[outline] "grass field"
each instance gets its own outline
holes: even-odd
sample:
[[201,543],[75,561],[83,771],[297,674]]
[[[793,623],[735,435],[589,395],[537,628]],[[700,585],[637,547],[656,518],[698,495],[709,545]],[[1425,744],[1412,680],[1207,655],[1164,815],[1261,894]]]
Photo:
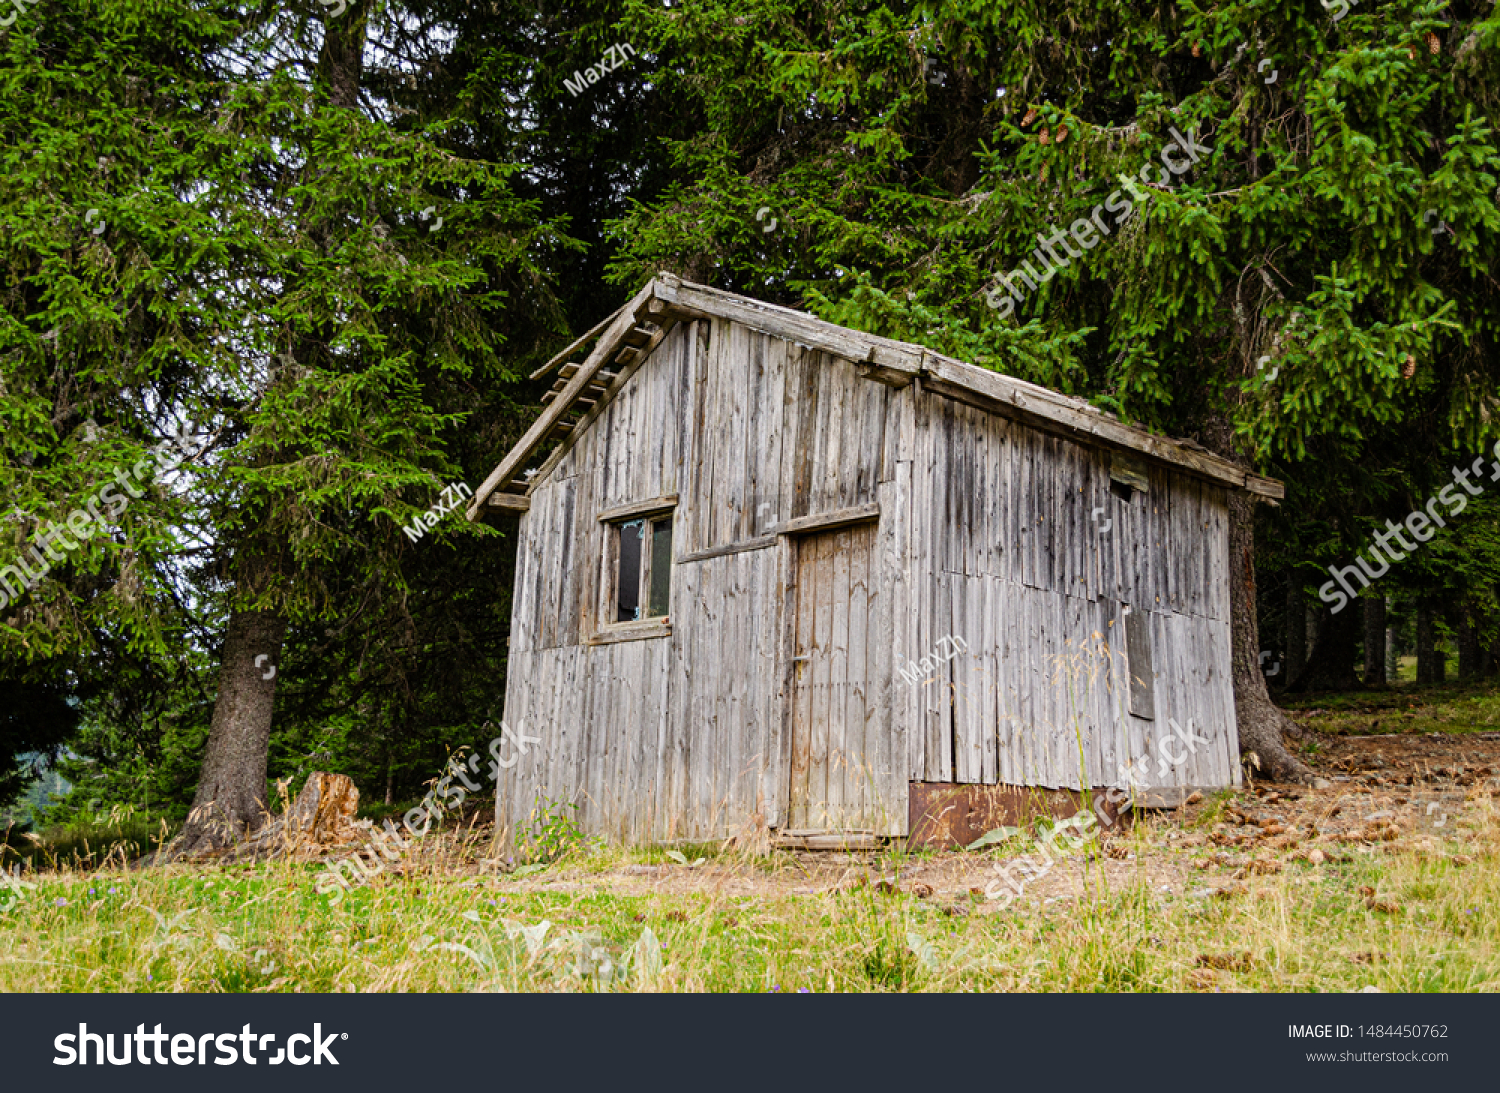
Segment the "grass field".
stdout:
[[[1483,740],[1500,708],[1500,696],[1473,688],[1443,687],[1304,704],[1299,720],[1334,732],[1309,741],[1306,750],[1328,788],[1252,786],[1174,812],[1143,816],[1129,831],[1063,859],[1004,909],[982,895],[998,864],[1028,847],[1023,837],[989,853],[775,854],[765,858],[699,850],[676,861],[661,851],[582,850],[526,875],[497,873],[480,840],[433,836],[336,906],[314,891],[315,864],[274,863],[251,866],[43,871],[0,888],[0,991],[544,991],[656,989],[698,991],[1149,991],[1170,990],[1351,991],[1487,991],[1500,987],[1500,826],[1495,810],[1500,742]],[[1390,734],[1406,722],[1414,731],[1398,736],[1367,734],[1372,717]]]

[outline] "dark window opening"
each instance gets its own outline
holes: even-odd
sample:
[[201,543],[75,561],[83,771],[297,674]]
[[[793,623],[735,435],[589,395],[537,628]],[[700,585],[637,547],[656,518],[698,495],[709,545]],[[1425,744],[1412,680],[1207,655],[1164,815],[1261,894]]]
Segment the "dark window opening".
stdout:
[[617,525],[618,543],[618,566],[615,575],[614,622],[630,622],[667,617],[670,613],[670,590],[672,563],[672,515],[634,520]]
[[1116,480],[1112,479],[1110,483],[1111,492],[1116,497],[1128,504],[1132,501],[1135,492],[1129,484]]
[[670,614],[670,588],[672,545],[672,518],[668,516],[652,523],[652,545],[649,609],[651,617],[662,617]]
[[617,584],[617,608],[616,621],[633,621],[640,618],[639,594],[640,588],[640,573],[643,553],[641,541],[645,526],[644,521],[633,521],[619,526],[619,568]]

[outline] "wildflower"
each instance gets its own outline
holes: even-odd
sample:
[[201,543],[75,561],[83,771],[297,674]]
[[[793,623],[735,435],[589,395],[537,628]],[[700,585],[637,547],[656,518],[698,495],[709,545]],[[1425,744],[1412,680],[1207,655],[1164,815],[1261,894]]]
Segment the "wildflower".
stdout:
[[108,891],[109,894],[115,894],[117,891],[117,887],[111,886]]
[[54,900],[54,905],[58,907],[63,907],[68,905],[69,901],[61,897],[59,897]]
[[781,992],[781,988],[779,984],[773,986],[772,993],[777,993]]
[[91,887],[88,893],[92,896],[96,894],[96,889]]

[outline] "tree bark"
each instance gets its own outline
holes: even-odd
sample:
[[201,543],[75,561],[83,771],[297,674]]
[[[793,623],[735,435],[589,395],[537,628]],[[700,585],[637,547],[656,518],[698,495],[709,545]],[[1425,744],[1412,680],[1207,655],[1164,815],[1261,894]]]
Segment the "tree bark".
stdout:
[[1261,776],[1275,781],[1312,782],[1312,772],[1287,749],[1283,734],[1293,729],[1290,722],[1270,698],[1260,664],[1254,565],[1253,498],[1242,491],[1228,491],[1232,674],[1241,756],[1257,767]]
[[269,814],[266,783],[268,747],[276,686],[274,673],[285,631],[285,620],[263,612],[237,611],[231,614],[224,643],[217,696],[199,783],[186,827],[173,852],[173,857],[216,849],[238,842],[257,829]]
[[1393,624],[1392,613],[1395,606],[1395,601],[1389,597],[1385,600],[1387,625],[1385,640],[1386,666],[1386,678],[1389,683],[1395,683],[1399,681],[1399,656],[1398,629]]
[[1341,691],[1358,689],[1361,684],[1354,666],[1362,628],[1362,611],[1348,607],[1335,615],[1325,609],[1303,676],[1289,682],[1288,690],[1297,693],[1309,691]]
[[1432,611],[1428,601],[1422,600],[1417,604],[1416,632],[1417,682],[1423,684],[1438,682],[1441,677],[1436,665],[1435,634]]
[[1477,627],[1469,609],[1461,605],[1456,608],[1453,623],[1457,635],[1458,653],[1458,679],[1463,680],[1471,680],[1481,675],[1481,662],[1482,654]]
[[1307,640],[1306,602],[1300,578],[1294,569],[1291,575],[1287,590],[1285,635],[1286,663],[1280,681],[1282,685],[1300,676],[1306,664]]
[[1386,603],[1383,596],[1363,597],[1364,617],[1364,681],[1367,685],[1384,684],[1386,680],[1385,634],[1386,628]]

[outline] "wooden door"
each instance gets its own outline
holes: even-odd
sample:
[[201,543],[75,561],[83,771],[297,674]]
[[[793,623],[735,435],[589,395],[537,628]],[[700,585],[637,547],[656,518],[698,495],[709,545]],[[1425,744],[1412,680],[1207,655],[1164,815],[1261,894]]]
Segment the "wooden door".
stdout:
[[880,751],[872,736],[877,724],[872,703],[878,692],[876,615],[875,524],[863,524],[808,536],[798,542],[794,642],[792,731],[787,831],[815,832],[873,832],[885,830],[878,779],[868,760]]

